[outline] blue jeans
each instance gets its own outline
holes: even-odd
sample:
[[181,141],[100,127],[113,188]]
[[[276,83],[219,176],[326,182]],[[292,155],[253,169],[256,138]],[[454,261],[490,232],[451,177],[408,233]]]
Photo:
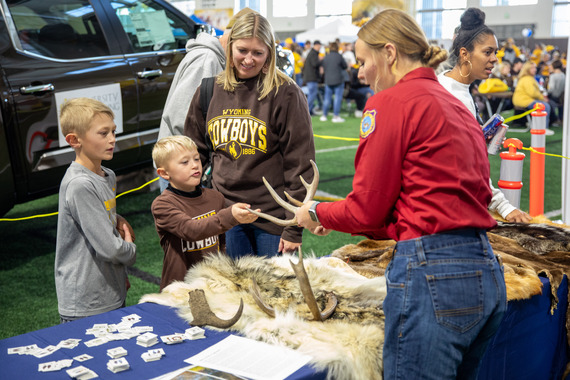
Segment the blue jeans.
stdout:
[[226,239],[226,251],[229,256],[235,259],[247,255],[265,256],[269,257],[278,255],[278,249],[281,236],[271,234],[251,224],[242,224],[234,227],[225,233]]
[[535,104],[539,103],[544,105],[545,109],[544,111],[547,113],[546,120],[546,127],[548,130],[550,123],[551,106],[548,102],[538,101],[533,101],[528,107],[527,105],[527,110],[530,110],[534,108]]
[[424,379],[476,379],[479,365],[488,344],[496,332],[507,308],[506,291],[502,266],[497,262],[484,230],[472,229],[463,229],[426,236],[420,238],[398,242],[395,248],[394,257],[386,270],[387,296],[383,304],[385,315],[385,338],[383,356],[385,380]]
[[333,94],[334,92],[334,97],[333,112],[334,116],[339,116],[343,98],[344,87],[344,83],[332,86],[326,85],[325,88],[325,97],[323,105],[323,115],[327,116],[330,106]]
[[314,103],[316,99],[317,101],[318,89],[318,82],[307,82],[306,85],[308,89],[308,94],[307,98],[309,109],[310,114],[313,115]]

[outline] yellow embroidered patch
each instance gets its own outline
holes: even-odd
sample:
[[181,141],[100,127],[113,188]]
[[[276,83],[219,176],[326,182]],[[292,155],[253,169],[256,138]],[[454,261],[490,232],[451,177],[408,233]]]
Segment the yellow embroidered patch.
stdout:
[[363,115],[361,120],[360,129],[360,137],[362,138],[366,138],[373,132],[375,128],[375,124],[376,110],[367,110]]

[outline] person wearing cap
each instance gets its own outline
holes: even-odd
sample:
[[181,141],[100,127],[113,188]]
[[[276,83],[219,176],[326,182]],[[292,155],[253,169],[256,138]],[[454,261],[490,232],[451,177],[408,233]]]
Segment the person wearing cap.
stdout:
[[[184,131],[184,125],[191,99],[203,78],[213,77],[221,72],[226,64],[225,51],[228,35],[236,19],[240,16],[254,11],[249,8],[244,8],[231,18],[222,36],[217,38],[208,33],[200,32],[195,39],[188,40],[186,47],[186,54],[177,69],[164,107],[157,140],[171,135],[182,135]],[[168,185],[168,181],[159,176],[160,192],[164,191]]]
[[[306,192],[300,177],[310,183],[314,175],[310,161],[316,159],[311,121],[305,95],[292,79],[276,67],[275,39],[272,28],[267,19],[257,13],[250,13],[237,18],[228,37],[225,70],[216,77],[212,95],[205,120],[202,111],[200,95],[202,88],[198,88],[191,102],[183,133],[196,142],[203,163],[212,151],[212,187],[222,193],[229,204],[241,202],[251,204],[252,208],[282,219],[292,219],[293,215],[280,207],[263,184],[264,177],[281,196],[285,192],[297,199],[304,199]],[[263,219],[258,219],[255,223],[237,226],[226,232],[226,251],[231,258],[238,258],[246,255],[273,256],[281,252],[293,253],[302,243],[302,229],[297,226],[282,227]],[[206,132],[211,143],[206,144]]]
[[312,48],[306,57],[302,73],[303,77],[303,82],[308,88],[308,93],[307,100],[310,114],[313,116],[314,104],[318,94],[318,88],[320,80],[320,68],[322,63],[319,57],[319,52],[321,48],[321,43],[319,40],[315,40]]

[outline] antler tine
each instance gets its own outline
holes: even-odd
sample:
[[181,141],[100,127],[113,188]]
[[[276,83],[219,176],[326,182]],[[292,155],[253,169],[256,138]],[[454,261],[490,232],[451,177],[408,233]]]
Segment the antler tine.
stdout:
[[313,180],[310,185],[301,177],[300,178],[303,184],[307,190],[307,193],[303,202],[304,203],[305,203],[313,199],[316,193],[320,178],[320,176],[318,168],[316,164],[313,160],[310,160],[311,166],[312,164],[314,174],[313,179]]
[[286,196],[290,203],[294,204],[296,206],[301,207],[303,204],[303,202],[297,200],[291,196],[285,191],[284,192],[285,196]]
[[240,300],[240,305],[236,314],[230,320],[222,320],[213,313],[206,299],[204,291],[201,289],[197,289],[189,292],[189,303],[192,314],[194,318],[191,324],[197,326],[202,326],[207,325],[219,328],[228,328],[234,325],[238,321],[242,314],[243,310],[243,299]]
[[[284,193],[290,203],[288,203],[281,198],[267,181],[264,176],[262,178],[264,183],[273,198],[281,207],[294,214],[300,206],[301,207],[305,202],[313,199],[318,187],[319,179],[319,172],[316,163],[312,160],[310,160],[314,174],[313,181],[309,184],[300,176],[301,181],[307,192],[303,202],[298,201],[285,192]],[[250,209],[247,210],[252,213],[269,221],[277,225],[285,227],[288,226],[297,226],[297,222],[296,217],[287,220],[283,220],[267,214]]]
[[266,187],[269,191],[271,195],[274,199],[280,206],[293,213],[295,213],[297,209],[298,208],[288,203],[281,198],[275,191],[265,178],[266,177],[262,177],[263,181]]
[[256,303],[260,308],[263,311],[271,317],[275,318],[275,310],[270,306],[265,303],[260,294],[260,290],[258,285],[256,282],[255,278],[253,278],[252,281],[249,291],[253,298]]
[[287,220],[283,220],[268,214],[264,213],[248,208],[247,210],[252,213],[269,221],[275,224],[283,227],[292,226],[297,226],[297,223],[296,218],[291,219]]
[[297,264],[295,264],[290,260],[289,260],[299,282],[302,294],[313,316],[313,321],[323,321],[332,315],[336,307],[337,303],[336,297],[331,293],[327,293],[327,305],[324,314],[321,312],[318,306],[309,281],[308,276],[303,264],[303,257],[300,247],[299,249],[299,260]]

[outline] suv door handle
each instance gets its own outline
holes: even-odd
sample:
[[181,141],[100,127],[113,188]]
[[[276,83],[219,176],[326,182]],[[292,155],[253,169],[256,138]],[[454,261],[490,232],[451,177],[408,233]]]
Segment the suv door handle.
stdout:
[[160,69],[154,69],[156,70],[148,69],[144,69],[144,71],[141,71],[137,72],[138,77],[142,79],[148,78],[157,77],[162,75],[162,70]]
[[20,93],[23,94],[31,94],[43,92],[49,92],[54,91],[55,88],[53,84],[49,83],[47,84],[37,85],[20,87]]

